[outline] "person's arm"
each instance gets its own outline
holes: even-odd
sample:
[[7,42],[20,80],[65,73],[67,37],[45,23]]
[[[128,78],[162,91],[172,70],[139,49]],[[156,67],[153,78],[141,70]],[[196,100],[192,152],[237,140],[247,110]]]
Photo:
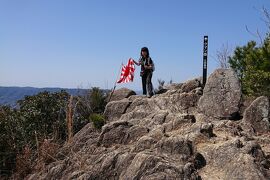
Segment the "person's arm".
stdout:
[[139,63],[141,62],[136,62],[133,58],[133,62],[138,66],[142,65]]

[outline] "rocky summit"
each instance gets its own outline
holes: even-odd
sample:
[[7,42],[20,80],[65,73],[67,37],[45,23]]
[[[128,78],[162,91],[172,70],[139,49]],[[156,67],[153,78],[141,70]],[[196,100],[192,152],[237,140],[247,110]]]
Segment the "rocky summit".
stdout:
[[257,180],[270,179],[270,127],[269,120],[270,114],[269,97],[260,97],[247,105],[243,110],[244,99],[241,93],[241,84],[232,70],[228,69],[218,69],[209,76],[204,88],[201,84],[201,79],[195,79],[179,84],[173,84],[166,86],[164,90],[150,98],[128,92],[125,88],[123,95],[119,94],[113,100],[107,104],[104,114],[107,123],[99,131],[90,123],[75,135],[72,142],[61,148],[56,155],[54,162],[49,163],[43,168],[28,176],[27,179],[107,179],[134,180],[141,179],[145,180],[196,179],[220,179],[224,180],[244,179]]

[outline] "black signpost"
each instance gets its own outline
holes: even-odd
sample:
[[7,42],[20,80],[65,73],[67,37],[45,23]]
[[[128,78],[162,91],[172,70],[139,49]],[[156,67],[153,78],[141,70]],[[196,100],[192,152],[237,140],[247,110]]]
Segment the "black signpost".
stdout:
[[204,36],[204,40],[203,53],[203,86],[204,88],[207,78],[207,64],[208,48],[208,36]]

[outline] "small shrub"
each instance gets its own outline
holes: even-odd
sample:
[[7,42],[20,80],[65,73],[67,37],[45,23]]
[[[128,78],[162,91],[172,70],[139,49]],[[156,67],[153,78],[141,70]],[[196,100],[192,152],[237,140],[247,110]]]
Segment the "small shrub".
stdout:
[[94,113],[95,114],[90,115],[90,119],[93,123],[95,128],[99,129],[103,128],[102,127],[105,123],[105,119],[103,115]]
[[165,85],[165,81],[160,79],[158,79],[158,89],[156,90],[160,90],[163,89],[164,85]]

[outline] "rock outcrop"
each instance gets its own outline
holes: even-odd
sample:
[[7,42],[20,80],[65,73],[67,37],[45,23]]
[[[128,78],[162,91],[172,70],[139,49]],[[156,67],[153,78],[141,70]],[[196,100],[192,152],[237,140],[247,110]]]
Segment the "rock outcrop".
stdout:
[[238,117],[240,105],[241,95],[241,90],[240,83],[236,75],[232,69],[218,69],[212,73],[208,79],[205,86],[204,90],[203,95],[198,103],[200,112],[204,113],[205,115],[210,116],[221,119],[234,119]]
[[111,97],[110,101],[115,101],[122,100],[122,99],[130,97],[131,95],[135,95],[137,94],[133,91],[129,89],[126,88],[123,88],[115,90]]
[[[142,179],[146,180],[157,179],[233,179],[270,179],[270,142],[267,128],[262,128],[264,133],[259,135],[249,133],[245,126],[251,125],[257,130],[266,125],[266,119],[269,124],[269,102],[263,97],[256,100],[246,109],[244,119],[231,119],[234,113],[239,113],[239,106],[241,95],[239,82],[231,70],[218,70],[212,73],[203,91],[199,79],[191,80],[185,83],[172,85],[161,94],[157,94],[150,98],[143,96],[135,95],[116,101],[108,102],[105,112],[106,122],[101,131],[97,130],[90,123],[74,136],[73,142],[64,146],[55,157],[55,162],[49,164],[42,170],[37,171],[27,177],[30,179],[115,179],[128,180]],[[254,122],[252,116],[256,116]]]
[[259,97],[251,103],[251,105],[245,110],[244,115],[243,122],[248,124],[251,125],[251,126],[254,131],[254,132],[261,133],[269,132],[270,128],[270,121],[269,123],[270,117],[270,107],[269,98],[264,96],[260,96],[262,97]]

